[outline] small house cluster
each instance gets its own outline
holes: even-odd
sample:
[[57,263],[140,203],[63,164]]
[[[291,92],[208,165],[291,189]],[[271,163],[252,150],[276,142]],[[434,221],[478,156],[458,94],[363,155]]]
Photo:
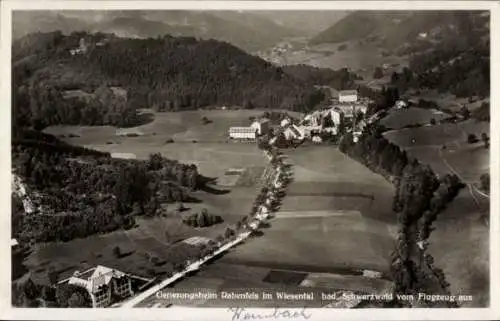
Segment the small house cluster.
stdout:
[[[282,132],[287,140],[300,140],[309,139],[313,142],[320,143],[324,134],[333,135],[338,135],[341,128],[348,132],[353,132],[355,142],[360,135],[361,131],[365,124],[364,117],[367,111],[369,100],[365,98],[359,98],[356,90],[347,90],[338,92],[338,97],[333,99],[329,107],[322,110],[317,110],[307,115],[296,125],[292,124],[289,119],[284,119],[281,124]],[[274,143],[276,139],[270,141]]]

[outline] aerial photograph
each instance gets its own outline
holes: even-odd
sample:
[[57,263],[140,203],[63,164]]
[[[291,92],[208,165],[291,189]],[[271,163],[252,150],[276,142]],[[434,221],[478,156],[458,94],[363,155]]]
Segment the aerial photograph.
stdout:
[[262,10],[16,10],[12,11],[11,70],[11,307],[36,308],[232,308],[241,317],[247,308],[489,308],[490,301],[490,11]]

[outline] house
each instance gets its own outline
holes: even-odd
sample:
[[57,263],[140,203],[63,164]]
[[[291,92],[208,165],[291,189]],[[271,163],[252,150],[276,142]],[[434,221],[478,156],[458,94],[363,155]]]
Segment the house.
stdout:
[[17,247],[18,247],[19,243],[18,243],[17,239],[13,238],[11,240],[11,248],[13,249]]
[[400,109],[408,107],[408,104],[403,100],[400,100],[396,101],[395,105],[397,109]]
[[285,118],[281,121],[280,126],[283,127],[284,127],[288,126],[291,122],[289,118]]
[[128,275],[123,272],[100,265],[99,265],[83,272],[75,271],[71,277],[60,282],[58,284],[68,283],[85,288],[88,292],[91,298],[93,307],[105,307],[111,305],[113,302],[113,298],[117,297],[121,298],[133,295],[131,279]]
[[317,143],[321,143],[322,141],[321,137],[319,136],[313,136],[312,138],[312,142]]
[[71,49],[70,52],[71,55],[80,54],[85,54],[87,51],[87,46],[84,38],[81,38],[80,40],[79,47],[74,49]]
[[232,139],[250,139],[255,140],[257,136],[257,129],[253,127],[231,127],[229,130],[229,137]]
[[355,102],[358,100],[358,95],[357,90],[342,90],[344,91],[340,91],[339,94],[338,101],[342,103]]
[[341,110],[337,108],[334,108],[330,109],[330,114],[332,121],[333,122],[335,126],[339,126],[341,123],[343,118],[343,114]]
[[340,112],[343,118],[353,118],[355,114],[354,105],[339,105],[334,108],[334,109]]
[[285,137],[287,140],[302,139],[304,138],[304,133],[299,130],[299,128],[293,125],[291,125],[286,128],[283,133]]
[[250,127],[255,129],[256,130],[258,135],[263,135],[268,133],[270,129],[270,124],[269,119],[265,118],[259,118],[252,123]]
[[368,104],[357,104],[354,106],[354,110],[355,114],[359,112],[363,113],[361,114],[366,114],[368,106],[366,105]]

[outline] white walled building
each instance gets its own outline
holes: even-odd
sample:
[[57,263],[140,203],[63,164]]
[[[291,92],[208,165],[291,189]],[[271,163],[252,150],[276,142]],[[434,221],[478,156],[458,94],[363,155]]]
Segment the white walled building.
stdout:
[[353,102],[357,102],[358,98],[358,95],[357,90],[343,90],[345,91],[340,91],[338,95],[339,95],[338,100],[340,103]]
[[66,283],[71,284],[85,288],[88,292],[92,300],[93,307],[105,307],[111,305],[112,303],[113,296],[124,297],[131,296],[133,293],[131,281],[131,278],[124,273],[120,271],[99,265],[91,269],[81,272],[76,271],[70,278],[59,282],[59,284]]
[[250,127],[256,129],[258,135],[263,135],[268,133],[270,129],[270,123],[269,119],[265,118],[262,118],[255,120],[251,125]]
[[341,123],[342,122],[343,114],[340,110],[336,108],[332,108],[330,111],[330,113],[332,120],[335,125],[335,126],[339,126]]
[[286,118],[282,120],[280,124],[281,127],[285,127],[289,125],[291,123],[289,118]]
[[232,139],[256,139],[257,137],[257,129],[253,127],[231,127],[229,130],[229,137]]

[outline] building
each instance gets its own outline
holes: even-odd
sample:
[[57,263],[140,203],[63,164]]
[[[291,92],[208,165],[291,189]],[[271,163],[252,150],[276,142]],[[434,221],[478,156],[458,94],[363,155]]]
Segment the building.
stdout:
[[366,105],[368,104],[356,104],[354,107],[354,112],[356,113],[361,112],[362,114],[366,114],[368,106]]
[[396,101],[395,105],[397,109],[400,109],[408,107],[408,104],[403,100],[400,100]]
[[86,289],[90,295],[93,307],[105,307],[111,305],[114,297],[122,298],[133,295],[131,279],[128,275],[120,271],[99,265],[98,266],[90,269],[83,272],[75,271],[73,275],[69,278],[58,283],[60,284],[67,283],[82,287]]
[[269,119],[265,118],[259,118],[252,123],[250,127],[256,129],[258,135],[263,135],[268,133],[270,129],[270,123]]
[[339,126],[341,123],[343,118],[343,114],[341,110],[337,108],[332,108],[330,111],[330,115],[335,126]]
[[312,142],[317,143],[321,143],[322,141],[321,137],[319,136],[313,136],[312,138]]
[[232,139],[250,139],[255,140],[257,137],[257,129],[253,127],[231,127],[229,130],[229,137]]
[[14,249],[18,247],[19,245],[18,241],[16,240],[18,239],[12,238],[11,241],[11,248]]
[[87,51],[87,46],[84,38],[81,38],[79,43],[79,47],[74,49],[71,49],[70,52],[71,55],[80,54],[85,54]]
[[284,127],[288,126],[291,122],[289,118],[285,118],[281,121],[280,126],[283,127]]
[[353,102],[357,102],[358,98],[358,95],[357,90],[345,90],[339,92],[339,96],[338,99],[340,103],[346,103]]
[[339,105],[335,107],[334,108],[334,109],[341,113],[342,116],[341,117],[350,119],[354,117],[355,113],[354,109],[354,105]]
[[283,133],[285,137],[287,140],[302,139],[304,138],[304,133],[297,127],[293,125],[291,125],[286,128]]

